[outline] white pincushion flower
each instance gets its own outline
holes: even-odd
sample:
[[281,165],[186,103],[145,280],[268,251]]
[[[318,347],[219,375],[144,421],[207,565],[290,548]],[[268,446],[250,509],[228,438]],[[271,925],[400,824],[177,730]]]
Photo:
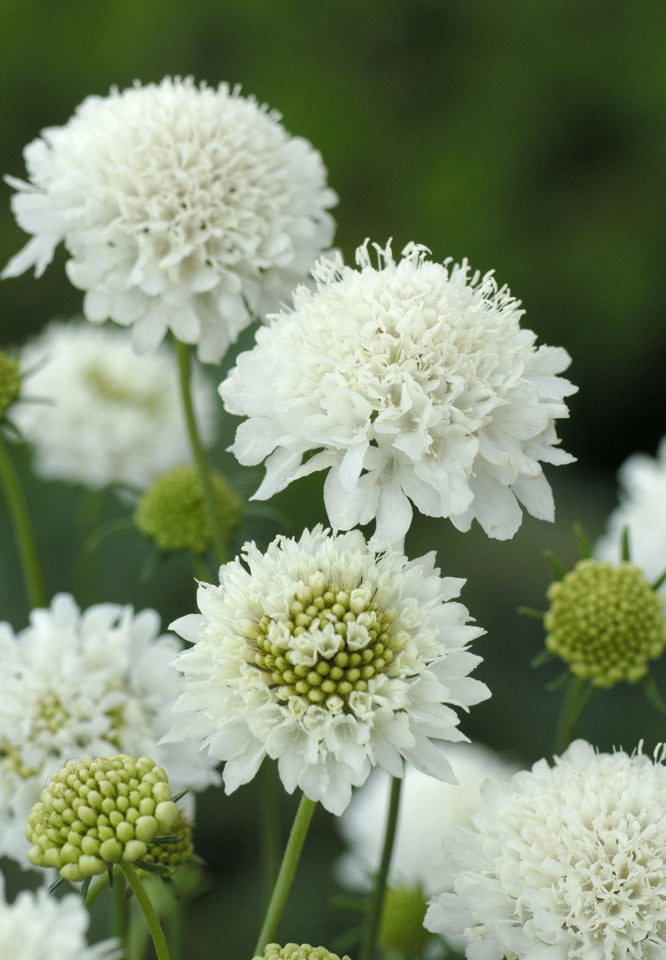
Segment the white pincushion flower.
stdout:
[[152,609],[136,613],[128,606],[101,603],[81,612],[70,595],[60,594],[53,601],[50,608],[32,611],[29,626],[16,634],[7,623],[0,623],[0,658],[3,674],[3,688],[0,700],[0,855],[11,856],[26,868],[28,845],[25,835],[26,819],[48,776],[72,758],[87,754],[98,756],[121,753],[149,757],[166,769],[174,793],[189,788],[197,791],[219,780],[210,757],[186,744],[160,745],[160,740],[173,724],[172,708],[178,694],[178,676],[171,663],[181,646],[173,635],[159,635],[159,617]]
[[6,960],[114,960],[121,957],[122,952],[117,941],[108,940],[93,946],[86,946],[86,933],[89,923],[89,915],[79,896],[71,894],[59,899],[49,895],[46,888],[20,892],[13,903],[6,903],[4,893],[4,878],[0,872],[0,956]]
[[[40,336],[27,344],[21,352],[22,369],[28,372],[23,394],[44,401],[19,403],[12,408],[12,418],[35,451],[35,471],[44,478],[79,483],[94,489],[114,482],[144,488],[165,471],[192,460],[180,396],[176,359],[165,346],[146,357],[138,357],[132,350],[125,331],[79,324],[51,323]],[[212,441],[215,420],[214,395],[200,371],[195,369],[192,381],[192,394],[205,444]]]
[[70,255],[66,270],[73,285],[85,291],[84,313],[93,323],[111,319],[132,329],[133,346],[141,353],[156,347],[168,328],[183,343],[197,344],[201,361],[216,363],[254,316],[276,307],[307,274],[315,258],[330,245],[334,224],[327,210],[337,199],[326,186],[326,172],[318,152],[304,139],[287,135],[278,115],[223,83],[215,89],[189,79],[166,78],[161,83],[110,91],[109,97],[88,96],[65,126],[48,128],[24,150],[29,182],[6,178],[17,191],[12,206],[19,225],[34,237],[6,267],[3,276],[16,276],[34,265],[37,276],[45,270],[61,240]]
[[[391,887],[418,888],[428,897],[440,891],[447,863],[442,841],[456,827],[468,824],[481,802],[481,787],[487,779],[502,780],[510,777],[516,769],[490,749],[477,744],[446,744],[445,755],[454,768],[458,785],[442,782],[412,767],[407,769],[401,793],[396,833],[388,881]],[[389,795],[389,777],[384,771],[378,770],[372,774],[365,786],[354,794],[352,801],[339,822],[340,830],[350,849],[336,864],[336,873],[343,885],[352,888],[369,888],[380,861]]]
[[375,556],[358,530],[335,537],[318,526],[295,541],[278,536],[263,555],[254,544],[246,544],[243,557],[220,568],[220,585],[201,584],[197,595],[200,613],[181,618],[171,626],[194,645],[176,659],[184,691],[174,709],[185,714],[169,738],[198,738],[215,758],[226,761],[223,775],[227,793],[252,779],[266,755],[277,760],[279,774],[288,793],[298,787],[333,813],[340,814],[350,802],[352,787],[363,784],[376,764],[395,776],[403,776],[403,758],[438,779],[451,780],[451,767],[430,739],[464,740],[454,708],[466,708],[490,695],[484,684],[467,676],[480,661],[466,647],[484,631],[469,624],[467,608],[453,601],[465,581],[440,577],[432,554],[410,561],[398,552]]
[[659,960],[666,955],[666,776],[663,748],[656,751],[654,762],[640,752],[597,753],[586,741],[575,741],[552,768],[543,759],[505,784],[487,784],[483,791],[483,805],[472,819],[473,827],[459,829],[446,843],[448,866],[442,887],[452,886],[455,893],[442,893],[433,899],[425,919],[426,928],[436,932],[464,932],[468,941],[466,957],[475,960]]
[[[654,581],[666,571],[666,436],[660,443],[656,459],[643,454],[633,455],[624,463],[619,472],[621,491],[619,505],[609,519],[607,532],[595,546],[594,555],[612,563],[618,563],[621,558],[621,544],[624,530],[628,528],[631,560],[642,569],[649,580]],[[666,582],[661,588],[662,595],[666,598]]]
[[317,470],[328,469],[323,496],[332,527],[345,530],[376,518],[375,545],[400,543],[410,526],[413,504],[423,515],[449,518],[459,530],[467,530],[475,517],[489,536],[504,539],[513,536],[522,521],[521,503],[535,517],[553,520],[554,502],[540,462],[565,463],[573,459],[557,448],[554,420],[568,415],[563,398],[576,390],[559,375],[571,362],[564,349],[535,345],[535,333],[519,328],[522,311],[505,286],[499,290],[492,274],[471,274],[468,265],[429,263],[425,247],[410,243],[397,263],[389,247],[377,248],[378,266],[373,267],[366,242],[356,253],[357,270],[343,265],[341,257],[322,259],[313,271],[317,289],[297,288],[293,310],[273,317],[271,326],[257,331],[255,348],[242,354],[219,390],[229,412],[249,418],[239,427],[232,450],[243,465],[266,461],[266,476],[255,497],[267,499],[293,480]]

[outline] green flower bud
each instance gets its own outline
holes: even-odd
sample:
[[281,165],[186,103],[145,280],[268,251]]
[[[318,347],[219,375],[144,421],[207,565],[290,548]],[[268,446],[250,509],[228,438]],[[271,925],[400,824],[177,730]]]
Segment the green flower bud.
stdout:
[[547,649],[568,663],[572,674],[590,681],[594,686],[610,688],[620,681],[636,682],[648,673],[648,660],[660,657],[666,643],[666,622],[664,618],[663,599],[656,593],[639,568],[626,562],[615,567],[606,562],[584,559],[560,581],[552,583],[547,594],[551,604],[544,617]]
[[[159,548],[165,552],[190,551],[196,554],[202,554],[211,546],[212,538],[197,472],[190,466],[181,466],[161,475],[141,497],[134,515],[134,522],[140,532],[154,540]],[[216,507],[227,537],[239,523],[242,511],[242,501],[221,474],[214,472],[211,477]]]
[[308,944],[299,945],[292,943],[287,944],[282,947],[275,943],[267,945],[262,955],[253,957],[253,960],[351,960],[348,956],[340,957],[323,947],[314,947]]
[[[171,834],[180,814],[175,803],[165,798],[171,795],[165,771],[147,757],[137,759],[122,755],[69,761],[61,770],[51,776],[29,815],[26,836],[33,845],[28,853],[29,860],[37,866],[55,867],[66,880],[77,882],[101,873],[120,860],[135,862],[148,858],[154,838]],[[141,815],[141,806],[153,809],[152,815]]]
[[378,937],[378,944],[383,950],[394,951],[410,956],[419,954],[432,935],[423,925],[427,904],[421,889],[404,887],[388,888],[385,893]]
[[147,853],[142,859],[142,863],[146,866],[146,870],[138,869],[141,876],[147,875],[152,871],[163,876],[172,875],[178,866],[190,859],[193,853],[192,832],[189,822],[182,812],[178,809],[177,816],[170,829],[169,834],[163,842],[159,838],[151,844]]
[[14,358],[5,352],[0,350],[0,420],[17,399],[19,395],[21,382],[20,369],[20,362],[18,358]]

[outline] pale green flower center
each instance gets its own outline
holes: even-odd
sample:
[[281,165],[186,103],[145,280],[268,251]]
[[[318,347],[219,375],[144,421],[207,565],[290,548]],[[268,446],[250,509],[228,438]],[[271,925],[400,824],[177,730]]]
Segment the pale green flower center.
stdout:
[[391,632],[397,614],[394,609],[383,609],[374,601],[371,591],[364,586],[347,592],[314,576],[309,584],[302,583],[289,607],[289,619],[275,620],[266,615],[259,620],[250,642],[254,652],[253,662],[259,667],[279,701],[297,708],[299,700],[303,710],[312,704],[323,705],[335,714],[350,709],[350,698],[366,693],[370,681],[387,670],[396,656],[407,645],[408,637],[404,632]]
[[378,937],[379,946],[388,951],[394,951],[402,955],[411,956],[420,954],[426,944],[432,938],[430,932],[424,928],[423,923],[427,906],[423,891],[417,887],[402,886],[386,889]]
[[314,947],[309,944],[301,944],[289,943],[282,946],[273,943],[267,945],[263,954],[259,957],[255,957],[254,960],[349,960],[349,957],[345,956],[341,958],[323,947]]
[[98,395],[100,399],[120,406],[141,407],[148,413],[155,414],[161,409],[163,402],[157,392],[148,393],[144,390],[138,389],[136,384],[111,374],[105,366],[91,363],[84,372],[83,378],[92,391]]
[[662,598],[654,591],[641,570],[633,564],[623,563],[617,567],[604,562],[587,559],[582,561],[560,581],[551,585],[547,595],[552,604],[544,618],[547,649],[567,662],[572,673],[601,687],[610,687],[622,680],[636,682],[648,672],[648,660],[660,656],[666,644],[666,626]]

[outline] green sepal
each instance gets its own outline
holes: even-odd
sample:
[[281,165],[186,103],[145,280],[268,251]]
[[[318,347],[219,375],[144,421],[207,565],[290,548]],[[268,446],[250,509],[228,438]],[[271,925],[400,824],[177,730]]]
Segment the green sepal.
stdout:
[[649,673],[644,682],[643,686],[647,701],[653,707],[660,713],[666,713],[666,702],[663,698],[654,677]]
[[545,686],[548,691],[553,691],[558,689],[562,686],[568,681],[571,676],[571,672],[567,670],[562,673],[556,678]]
[[93,877],[88,877],[81,883],[80,894],[81,900],[85,903],[91,883]]
[[142,869],[149,873],[164,877],[169,875],[173,872],[173,868],[143,860],[136,860],[133,865],[137,869]]
[[580,559],[587,559],[591,557],[592,553],[591,546],[581,524],[577,523],[574,526],[574,533],[578,548]]
[[171,835],[157,836],[153,838],[152,844],[162,845],[163,844],[177,844],[183,840],[183,834],[175,834]]
[[59,873],[56,878],[51,884],[48,889],[48,893],[51,894],[55,893],[65,881],[63,877]]
[[184,797],[191,791],[188,787],[180,792],[172,796],[171,799],[172,802],[176,803]]
[[557,580],[562,580],[566,574],[566,569],[553,551],[549,550],[545,550],[543,555],[550,564],[554,574]]
[[530,607],[522,606],[517,609],[518,614],[542,621],[546,613]]
[[553,655],[548,649],[544,648],[532,658],[530,662],[530,667],[537,668],[543,665],[553,659]]
[[631,562],[630,538],[629,527],[625,526],[622,531],[621,540],[621,558],[622,562]]
[[652,584],[652,588],[655,592],[660,589],[660,588],[666,581],[666,569]]

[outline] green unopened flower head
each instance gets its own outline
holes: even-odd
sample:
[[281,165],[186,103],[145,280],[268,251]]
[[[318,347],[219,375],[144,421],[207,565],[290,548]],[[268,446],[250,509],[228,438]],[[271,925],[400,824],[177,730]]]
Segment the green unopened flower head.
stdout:
[[189,822],[183,813],[179,809],[177,818],[170,830],[170,834],[159,838],[149,846],[146,854],[142,859],[143,869],[139,869],[140,875],[156,873],[163,877],[172,875],[179,866],[191,859],[193,853],[192,830]]
[[349,956],[340,957],[323,947],[314,947],[308,944],[301,944],[289,943],[283,946],[273,943],[267,945],[262,955],[253,957],[253,960],[350,960]]
[[647,674],[649,660],[660,656],[666,644],[666,621],[664,617],[663,600],[655,591],[638,567],[626,561],[617,566],[592,559],[583,559],[559,581],[552,583],[547,594],[551,604],[544,617],[547,649],[568,663],[571,673],[599,687],[611,687],[620,681],[636,682]]
[[147,757],[137,759],[122,754],[114,756],[69,761],[61,770],[51,776],[29,815],[26,836],[32,845],[27,858],[36,866],[57,868],[64,879],[76,883],[103,872],[119,861],[140,862],[146,857],[152,844],[162,836],[171,835],[179,817],[178,807],[171,799],[171,790],[164,770]]
[[[134,515],[134,522],[141,532],[155,541],[160,550],[165,552],[190,551],[196,554],[203,554],[211,545],[212,537],[197,473],[192,466],[184,465],[161,475],[141,497]],[[239,523],[242,510],[242,502],[221,474],[213,472],[211,478],[216,507],[227,537]]]
[[408,956],[418,955],[433,935],[423,927],[423,922],[427,908],[427,904],[422,890],[417,887],[400,886],[386,889],[378,937],[378,944],[383,950],[399,952]]
[[12,357],[5,352],[0,350],[0,420],[4,416],[7,411],[17,399],[19,395],[21,382],[20,369],[20,362],[18,358]]

